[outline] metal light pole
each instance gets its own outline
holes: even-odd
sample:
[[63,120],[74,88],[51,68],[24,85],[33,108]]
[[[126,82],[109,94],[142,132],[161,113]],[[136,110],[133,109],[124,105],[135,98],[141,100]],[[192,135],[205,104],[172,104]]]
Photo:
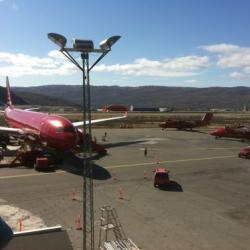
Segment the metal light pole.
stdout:
[[[92,153],[92,148],[91,144],[92,140],[91,119],[91,101],[90,82],[89,73],[93,68],[107,53],[111,51],[112,45],[120,39],[120,36],[113,36],[101,42],[99,49],[95,49],[91,40],[83,40],[75,39],[74,41],[73,48],[69,48],[65,47],[68,40],[63,36],[59,34],[55,33],[49,33],[48,38],[55,43],[60,47],[60,52],[65,56],[77,67],[82,71],[83,81],[82,91],[83,101],[82,105],[83,113],[83,133],[84,137],[83,150],[83,250],[94,250],[94,225],[93,184]],[[101,53],[98,59],[93,63],[91,67],[89,65],[89,53]],[[81,52],[82,66],[78,63],[74,57],[69,52]]]

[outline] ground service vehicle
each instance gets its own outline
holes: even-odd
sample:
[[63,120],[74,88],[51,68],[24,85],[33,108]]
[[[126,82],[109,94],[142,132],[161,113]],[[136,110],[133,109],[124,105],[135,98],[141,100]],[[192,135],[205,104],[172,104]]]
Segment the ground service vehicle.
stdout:
[[247,147],[243,148],[242,148],[239,153],[238,155],[241,159],[241,157],[247,158],[250,158],[250,146]]
[[154,171],[155,175],[154,173],[154,187],[162,187],[168,185],[170,182],[169,177],[169,173],[170,171],[164,168],[156,168]]

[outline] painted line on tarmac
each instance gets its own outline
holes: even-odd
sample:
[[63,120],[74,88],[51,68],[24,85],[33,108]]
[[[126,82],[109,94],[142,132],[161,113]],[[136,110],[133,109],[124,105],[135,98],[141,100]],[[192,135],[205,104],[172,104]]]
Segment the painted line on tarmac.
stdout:
[[[194,158],[175,160],[170,160],[160,161],[160,164],[165,163],[175,163],[182,162],[199,161],[210,160],[219,159],[232,158],[236,157],[235,155],[232,155],[228,156],[218,156],[212,157],[198,158]],[[60,171],[45,173],[38,173],[22,174],[18,175],[2,176],[1,175],[0,180],[11,179],[28,177],[41,176],[46,175],[59,174],[63,174],[68,172],[62,170],[58,170]],[[141,163],[127,164],[117,165],[106,167],[105,166],[106,169],[125,168],[140,166],[150,165],[154,165],[157,163],[155,162],[150,162],[148,163]]]
[[38,173],[22,174],[18,175],[2,176],[1,175],[0,180],[9,179],[19,178],[28,177],[47,175],[58,174],[66,173],[66,171],[60,170],[59,171],[46,173]]
[[216,148],[207,148],[210,149],[220,150],[233,149],[239,149],[239,147],[216,147],[218,148],[214,147]]
[[[230,155],[228,156],[217,156],[213,157],[197,158],[182,159],[178,160],[170,160],[160,161],[160,164],[165,163],[171,163],[186,162],[199,161],[210,160],[219,159],[232,158],[236,158],[236,156],[234,155]],[[156,165],[156,162],[150,162],[148,163],[139,163],[131,164],[115,165],[113,166],[105,167],[106,169],[123,168],[133,167],[137,166],[152,165]]]
[[203,147],[205,148],[198,147],[194,147],[194,149],[199,150],[221,150],[234,149],[238,149],[239,151],[239,147],[221,147],[209,148]]

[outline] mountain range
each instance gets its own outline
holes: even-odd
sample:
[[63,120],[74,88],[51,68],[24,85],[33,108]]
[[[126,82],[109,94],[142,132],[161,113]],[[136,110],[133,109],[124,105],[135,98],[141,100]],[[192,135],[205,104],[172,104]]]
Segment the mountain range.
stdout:
[[[206,110],[215,108],[222,109],[242,110],[244,105],[248,106],[250,103],[250,87],[214,87],[204,88],[182,87],[145,86],[137,87],[102,86],[92,86],[91,89],[92,106],[97,108],[107,104],[122,104],[130,106],[131,105],[138,107],[163,107],[174,108],[174,110]],[[44,105],[62,105],[66,106],[81,105],[82,99],[82,85],[43,85],[45,86],[31,87],[13,87],[12,90],[16,95],[20,97],[29,104]]]

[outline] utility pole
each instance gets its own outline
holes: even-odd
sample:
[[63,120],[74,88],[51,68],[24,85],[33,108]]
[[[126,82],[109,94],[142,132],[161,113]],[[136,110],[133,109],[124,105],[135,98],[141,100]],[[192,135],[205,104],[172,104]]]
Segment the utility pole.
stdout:
[[[83,98],[83,133],[85,137],[84,141],[83,150],[83,195],[83,233],[84,231],[83,238],[83,249],[86,250],[90,249],[94,249],[94,220],[93,197],[93,178],[92,159],[91,161],[92,155],[92,150],[91,143],[92,139],[91,122],[91,94],[90,90],[89,69],[89,53],[82,53],[81,56],[82,60],[83,76],[83,87],[82,85],[83,94],[82,92]],[[88,123],[85,122],[88,121]]]
[[[82,75],[83,79],[82,84],[82,116],[83,120],[82,124],[83,140],[83,250],[94,250],[94,245],[95,241],[94,234],[94,208],[93,185],[92,152],[92,141],[91,118],[91,99],[90,82],[89,73],[93,68],[107,53],[111,51],[111,47],[120,39],[120,36],[113,36],[105,40],[100,43],[100,48],[96,49],[92,41],[90,40],[86,40],[74,39],[74,43],[72,48],[66,47],[67,39],[63,36],[59,34],[55,33],[49,33],[48,36],[49,39],[60,47],[60,52],[72,62],[76,67],[82,71]],[[101,54],[95,62],[89,67],[89,53],[99,53]],[[82,65],[72,56],[70,52],[81,52]]]

